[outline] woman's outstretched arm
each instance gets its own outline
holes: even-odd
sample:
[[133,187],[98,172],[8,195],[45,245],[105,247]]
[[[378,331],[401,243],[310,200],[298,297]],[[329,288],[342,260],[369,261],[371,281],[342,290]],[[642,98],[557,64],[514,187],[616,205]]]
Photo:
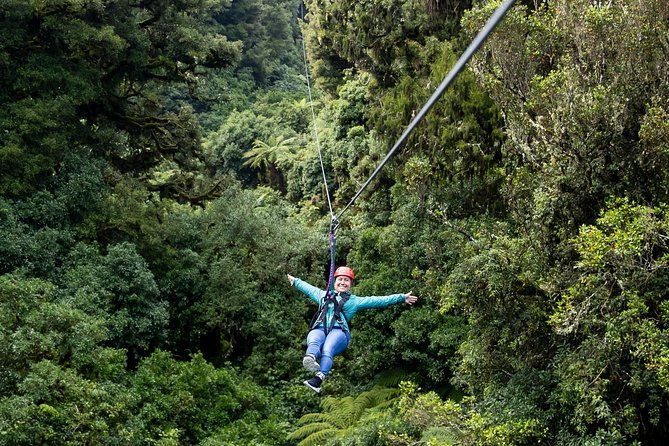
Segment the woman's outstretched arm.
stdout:
[[413,295],[411,291],[407,293],[401,293],[384,296],[372,296],[360,297],[358,304],[358,308],[363,309],[384,308],[394,304],[404,302],[412,306],[418,300],[418,296]]
[[326,292],[304,281],[289,274],[287,274],[287,277],[292,286],[293,286],[304,294],[317,304],[319,304],[321,299]]

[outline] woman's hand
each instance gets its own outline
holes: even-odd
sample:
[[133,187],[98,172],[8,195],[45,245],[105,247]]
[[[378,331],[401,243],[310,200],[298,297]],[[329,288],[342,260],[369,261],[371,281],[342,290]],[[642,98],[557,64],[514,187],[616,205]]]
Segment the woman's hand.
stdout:
[[411,291],[405,294],[405,303],[412,305],[417,302],[418,298],[417,296],[413,295],[412,296],[412,291]]
[[295,279],[292,275],[288,274],[287,273],[287,277],[291,285],[293,285],[294,279]]

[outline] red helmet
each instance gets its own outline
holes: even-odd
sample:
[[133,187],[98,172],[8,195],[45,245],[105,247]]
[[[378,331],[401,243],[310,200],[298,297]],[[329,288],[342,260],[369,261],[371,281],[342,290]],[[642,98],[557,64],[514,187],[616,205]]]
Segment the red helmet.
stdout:
[[338,267],[334,274],[334,277],[343,276],[350,278],[352,280],[356,279],[355,278],[354,272],[351,268],[344,266],[340,266],[342,267]]

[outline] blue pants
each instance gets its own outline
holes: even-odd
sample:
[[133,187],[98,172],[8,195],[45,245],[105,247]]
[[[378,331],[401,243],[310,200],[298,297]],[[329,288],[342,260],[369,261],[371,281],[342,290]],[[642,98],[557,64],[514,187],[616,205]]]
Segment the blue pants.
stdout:
[[317,328],[310,331],[307,336],[307,348],[306,353],[314,356],[319,361],[320,367],[319,371],[326,376],[332,367],[334,356],[338,355],[345,351],[350,341],[350,334],[339,328],[333,328],[326,337],[325,332],[323,328]]

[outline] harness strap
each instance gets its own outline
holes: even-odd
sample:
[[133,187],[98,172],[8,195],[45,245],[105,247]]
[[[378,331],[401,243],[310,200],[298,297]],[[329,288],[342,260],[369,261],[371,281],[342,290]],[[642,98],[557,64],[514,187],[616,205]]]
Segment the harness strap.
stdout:
[[328,297],[327,295],[321,299],[318,310],[314,314],[311,321],[309,326],[309,330],[315,329],[321,322],[325,325],[327,314],[328,305],[327,301]]
[[329,234],[330,256],[330,268],[327,287],[326,290],[326,299],[330,295],[334,285],[333,280],[334,282],[335,260],[335,238],[334,231],[331,226]]
[[[331,321],[330,326],[328,330],[326,330],[326,334],[334,328],[335,321],[342,323],[341,317],[345,319],[348,326],[348,320],[346,320],[346,317],[342,310],[343,310],[343,307],[350,297],[350,292],[344,293],[339,293],[340,298],[337,302],[335,298],[334,306],[335,304],[333,317]],[[342,329],[344,328],[342,325]]]
[[[346,327],[341,323],[345,321],[347,327],[349,324],[348,320],[343,312],[343,307],[350,298],[350,294],[349,292],[327,295],[322,298],[318,309],[312,318],[310,325],[310,330],[314,329],[322,323],[326,336],[334,327],[335,322],[339,322],[342,326],[342,330]],[[327,316],[328,310],[331,304],[334,305],[333,316],[328,326],[327,322]],[[339,300],[337,300],[337,296],[339,296]]]
[[315,328],[319,322],[323,322],[326,336],[328,332],[327,323],[327,311],[329,304],[333,297],[333,287],[335,263],[335,237],[332,227],[329,234],[330,258],[330,269],[328,278],[328,282],[326,290],[326,294],[319,305],[319,309],[312,320],[310,328],[311,329]]

